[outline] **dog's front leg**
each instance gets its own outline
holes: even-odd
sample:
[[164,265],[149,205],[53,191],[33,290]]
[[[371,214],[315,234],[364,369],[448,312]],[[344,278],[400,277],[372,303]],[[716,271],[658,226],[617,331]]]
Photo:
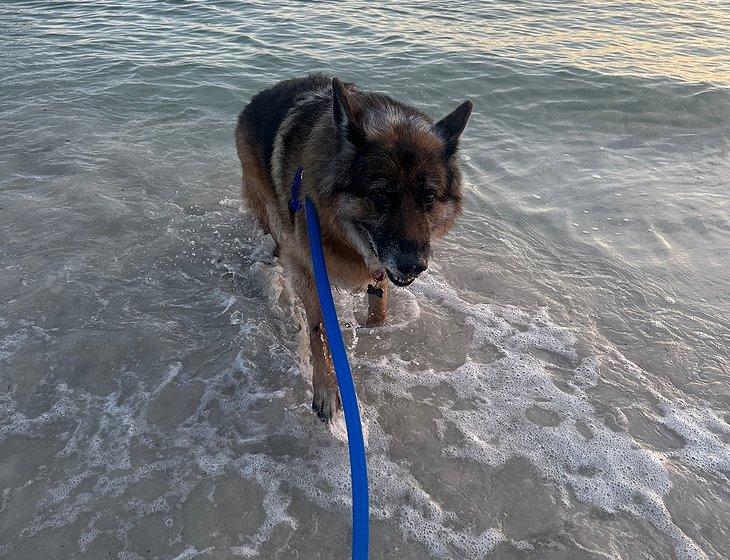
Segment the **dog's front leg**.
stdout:
[[330,354],[325,330],[322,321],[322,316],[314,281],[309,271],[300,267],[294,272],[293,279],[294,287],[305,308],[312,360],[313,376],[312,374],[313,394],[312,407],[323,421],[331,421],[336,412],[341,409],[341,404],[337,382]]
[[[366,326],[371,327],[382,325],[386,318],[388,291],[388,278],[375,283],[375,290],[368,290],[368,314]],[[381,294],[375,293],[380,290]]]

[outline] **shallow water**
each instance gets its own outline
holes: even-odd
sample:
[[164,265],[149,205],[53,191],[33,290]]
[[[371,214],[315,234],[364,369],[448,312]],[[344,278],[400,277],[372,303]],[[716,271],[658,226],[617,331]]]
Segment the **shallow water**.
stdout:
[[437,246],[432,268],[408,289],[394,291],[390,324],[380,329],[357,329],[362,297],[338,295],[368,433],[373,558],[626,559],[720,559],[730,557],[728,366],[730,54],[730,9],[714,2],[575,3],[570,7],[455,1],[374,6],[358,2],[285,5],[135,2],[130,5],[4,2],[0,8],[0,503],[0,559],[346,558],[349,552],[349,485],[346,449],[312,414],[302,315],[271,255],[271,242],[258,233],[238,197],[240,173],[231,135],[237,113],[250,95],[276,80],[319,69],[410,101],[437,117],[468,96],[476,107],[461,150],[467,186],[465,214],[453,232]]

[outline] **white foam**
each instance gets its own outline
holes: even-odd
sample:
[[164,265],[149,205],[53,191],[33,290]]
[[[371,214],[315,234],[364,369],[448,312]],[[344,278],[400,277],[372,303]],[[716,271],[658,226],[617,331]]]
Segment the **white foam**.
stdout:
[[348,443],[348,437],[344,415],[341,410],[334,415],[334,416],[328,425],[329,430],[332,435],[339,441],[344,443]]
[[668,403],[663,406],[663,422],[666,426],[685,440],[685,445],[680,449],[670,452],[669,456],[675,458],[688,465],[705,472],[720,475],[730,472],[730,446],[723,441],[723,435],[727,440],[730,435],[730,426],[718,416],[715,412],[708,408],[688,407],[682,408],[676,403]]
[[240,458],[237,463],[238,472],[243,478],[256,480],[265,492],[263,506],[265,513],[265,519],[255,534],[248,537],[250,544],[232,547],[231,552],[235,555],[245,557],[254,557],[258,555],[261,544],[267,541],[273,531],[278,525],[287,524],[294,531],[297,527],[297,521],[286,512],[292,499],[281,492],[281,479],[272,476],[268,469],[272,466],[265,455],[248,455]]
[[[468,410],[455,410],[446,404],[438,407],[443,417],[440,433],[445,433],[445,421],[459,429],[464,444],[446,446],[444,452],[450,456],[470,458],[493,468],[503,465],[512,457],[526,457],[542,474],[566,489],[570,488],[577,499],[608,512],[622,511],[647,520],[659,530],[674,540],[677,553],[682,558],[706,558],[705,554],[673,522],[661,498],[671,487],[663,455],[643,447],[626,433],[613,431],[598,419],[583,390],[595,386],[599,378],[599,360],[592,356],[583,359],[573,370],[573,378],[568,379],[575,393],[567,393],[555,384],[545,362],[532,354],[533,350],[540,350],[576,362],[575,338],[569,330],[551,323],[544,308],[533,316],[516,308],[464,302],[450,287],[438,281],[416,286],[424,295],[465,316],[474,329],[473,343],[495,346],[505,356],[487,364],[468,361],[452,372],[437,372],[432,370],[410,373],[399,363],[378,363],[378,369],[390,368],[390,383],[385,384],[386,390],[405,397],[418,385],[429,387],[448,384],[460,398],[472,404]],[[671,454],[705,468],[727,469],[727,449],[716,436],[698,426],[710,426],[717,431],[728,429],[714,414],[668,411],[664,422],[689,440],[690,446]],[[527,413],[533,407],[540,407],[550,420],[546,425],[532,420]],[[586,426],[592,434],[588,440],[584,435]]]
[[57,422],[71,418],[78,410],[77,403],[70,398],[70,392],[65,384],[59,384],[55,389],[54,394],[55,398],[53,403],[49,409],[35,417],[29,417],[18,410],[17,404],[12,398],[10,394],[0,394],[0,444],[9,437],[20,435],[32,437],[39,436],[45,428]]
[[143,556],[132,552],[126,551],[120,551],[117,555],[117,560],[145,560]]
[[586,388],[594,387],[598,383],[599,375],[599,369],[600,361],[594,356],[582,359],[578,366],[573,371],[573,382],[576,386]]
[[245,206],[240,198],[227,198],[227,197],[220,200],[219,203],[220,206],[237,210],[241,212],[248,212]]
[[[328,423],[328,428],[333,437],[339,441],[348,444],[349,441],[345,419],[342,411],[338,411],[335,415],[331,422]],[[363,438],[366,449],[367,449],[369,441],[369,433],[370,421],[361,413],[361,426]],[[359,406],[362,410],[362,405]]]
[[[32,322],[25,320],[21,320],[17,322],[21,328],[17,331],[9,334],[0,339],[0,362],[7,360],[11,357],[27,343],[32,340],[47,342],[51,341],[51,337],[46,330],[33,324]],[[5,323],[0,324],[0,328],[7,328],[8,322],[4,319],[0,319]]]
[[173,559],[171,560],[191,560],[195,558],[206,551],[199,552],[196,548],[192,546],[188,546],[185,550]]

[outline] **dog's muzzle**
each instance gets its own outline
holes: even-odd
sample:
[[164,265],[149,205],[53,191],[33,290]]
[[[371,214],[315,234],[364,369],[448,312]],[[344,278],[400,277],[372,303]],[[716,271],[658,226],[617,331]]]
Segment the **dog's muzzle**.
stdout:
[[395,284],[402,287],[410,285],[420,273],[427,269],[428,263],[425,258],[414,255],[404,254],[406,255],[399,255],[396,259],[396,264],[397,268],[394,271],[391,267],[386,267],[386,271],[391,281]]

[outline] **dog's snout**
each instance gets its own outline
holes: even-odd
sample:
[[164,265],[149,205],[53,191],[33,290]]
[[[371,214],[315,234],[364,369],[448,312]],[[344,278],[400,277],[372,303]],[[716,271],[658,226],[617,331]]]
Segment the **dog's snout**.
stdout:
[[400,272],[405,275],[415,277],[428,268],[428,261],[423,257],[417,255],[407,254],[401,254],[397,260],[397,265]]
[[399,239],[398,248],[399,250],[395,260],[399,272],[406,277],[414,278],[428,268],[428,258],[430,254],[430,248],[428,244],[411,238]]

